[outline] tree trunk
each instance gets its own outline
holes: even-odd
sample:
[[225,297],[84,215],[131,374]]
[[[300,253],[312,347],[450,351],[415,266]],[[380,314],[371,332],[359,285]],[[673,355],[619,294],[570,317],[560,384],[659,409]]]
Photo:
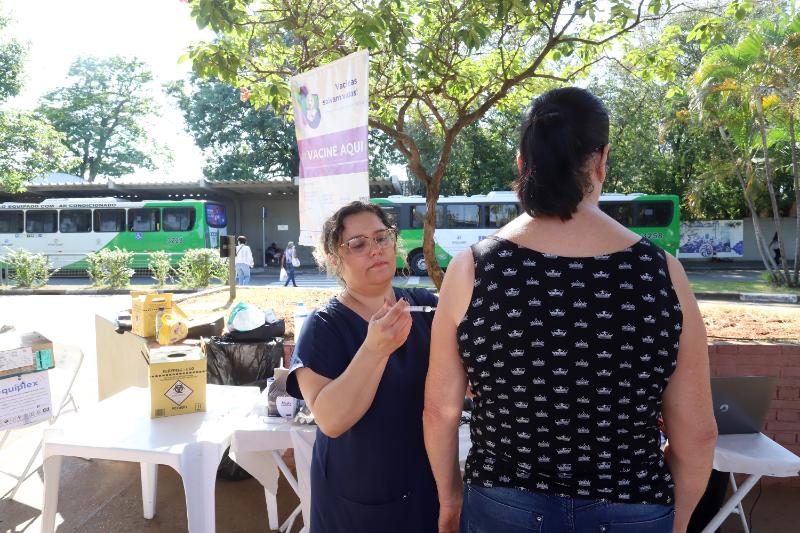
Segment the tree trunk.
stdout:
[[423,242],[423,250],[425,257],[427,269],[430,276],[437,289],[441,289],[444,273],[438,263],[435,252],[435,244],[434,235],[436,227],[436,210],[440,189],[440,180],[431,180],[426,189],[426,206],[427,208],[424,225]]
[[727,134],[723,126],[719,126],[718,129],[722,138],[723,142],[728,150],[734,169],[750,212],[754,227],[754,233],[756,240],[756,246],[763,263],[770,275],[773,282],[777,283],[778,279],[776,271],[777,266],[770,255],[761,229],[757,209],[747,189],[747,183],[741,171],[735,154],[730,144]]
[[783,282],[788,284],[790,278],[782,233],[781,218],[777,202],[773,179],[766,134],[766,127],[761,98],[761,94],[756,94],[755,101],[755,105],[758,117],[758,125],[761,136],[764,159],[765,175],[769,193],[775,227],[778,238],[778,245],[781,255],[781,265],[783,272]]
[[792,170],[795,194],[795,219],[796,217],[794,267],[792,281],[792,285],[796,287],[800,285],[800,173],[798,170],[798,164],[796,140],[796,136],[794,126],[794,113],[790,111],[789,116],[788,130],[790,139]]

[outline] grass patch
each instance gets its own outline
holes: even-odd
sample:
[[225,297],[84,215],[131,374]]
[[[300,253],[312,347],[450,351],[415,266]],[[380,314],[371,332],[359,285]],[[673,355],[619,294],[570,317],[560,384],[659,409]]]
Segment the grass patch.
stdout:
[[694,292],[750,293],[789,294],[795,294],[800,295],[800,288],[783,287],[779,287],[772,285],[765,281],[759,280],[757,281],[691,281],[690,283]]

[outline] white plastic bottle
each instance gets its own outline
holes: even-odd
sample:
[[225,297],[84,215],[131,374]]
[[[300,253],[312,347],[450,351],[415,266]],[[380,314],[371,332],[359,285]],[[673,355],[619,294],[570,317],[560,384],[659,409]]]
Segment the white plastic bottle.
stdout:
[[294,309],[294,338],[296,343],[299,338],[301,330],[302,330],[304,323],[308,316],[308,312],[303,302],[298,302]]

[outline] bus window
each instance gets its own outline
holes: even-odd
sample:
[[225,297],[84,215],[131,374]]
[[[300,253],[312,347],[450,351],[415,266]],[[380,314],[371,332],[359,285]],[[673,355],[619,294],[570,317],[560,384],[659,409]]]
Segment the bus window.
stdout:
[[15,234],[22,233],[24,229],[24,212],[20,210],[0,210],[0,234],[4,233]]
[[27,233],[55,233],[57,230],[57,210],[30,210],[26,212],[26,224],[25,228]]
[[195,222],[195,209],[192,207],[181,207],[177,208],[163,208],[163,222],[162,231],[169,232],[189,231],[193,229]]
[[665,227],[671,224],[673,216],[673,203],[668,201],[651,201],[647,202],[636,203],[637,227]]
[[94,232],[122,232],[125,228],[125,209],[96,209],[94,212]]
[[379,205],[386,215],[391,225],[399,228],[400,224],[400,214],[399,207],[394,205],[387,205]]
[[630,203],[608,202],[600,202],[599,206],[602,211],[621,224],[627,227],[633,226],[632,212]]
[[87,209],[73,209],[71,210],[62,210],[59,215],[60,217],[59,229],[61,233],[83,233],[92,231],[92,217],[91,210]]
[[[424,219],[427,212],[427,208],[425,204],[415,205],[412,208],[411,223],[411,227],[419,229],[424,227]],[[444,214],[444,206],[438,205],[436,213],[436,227],[439,228],[445,227],[443,223],[445,219]]]
[[227,224],[226,209],[224,205],[208,203],[205,205],[206,221],[209,226],[215,228],[224,228]]
[[484,227],[491,228],[499,228],[505,225],[518,216],[518,208],[516,204],[490,204],[486,206],[486,218],[484,222]]
[[447,215],[448,228],[477,228],[479,224],[479,206],[475,204],[468,205],[447,205],[446,209]]
[[156,208],[145,208],[141,209],[130,209],[128,212],[128,230],[134,232],[154,232],[159,230],[160,220],[160,210]]

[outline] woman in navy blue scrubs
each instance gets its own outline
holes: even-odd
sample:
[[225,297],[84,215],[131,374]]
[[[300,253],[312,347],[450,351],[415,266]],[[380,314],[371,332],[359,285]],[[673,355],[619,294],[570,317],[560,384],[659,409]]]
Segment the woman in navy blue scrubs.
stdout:
[[437,533],[438,507],[436,491],[423,440],[422,419],[425,378],[428,366],[432,313],[410,312],[409,305],[436,307],[436,298],[426,290],[392,288],[396,264],[396,232],[379,206],[355,201],[338,210],[325,224],[318,255],[346,286],[343,292],[307,318],[296,344],[288,384],[289,393],[308,402],[319,427],[311,466],[311,533]]

